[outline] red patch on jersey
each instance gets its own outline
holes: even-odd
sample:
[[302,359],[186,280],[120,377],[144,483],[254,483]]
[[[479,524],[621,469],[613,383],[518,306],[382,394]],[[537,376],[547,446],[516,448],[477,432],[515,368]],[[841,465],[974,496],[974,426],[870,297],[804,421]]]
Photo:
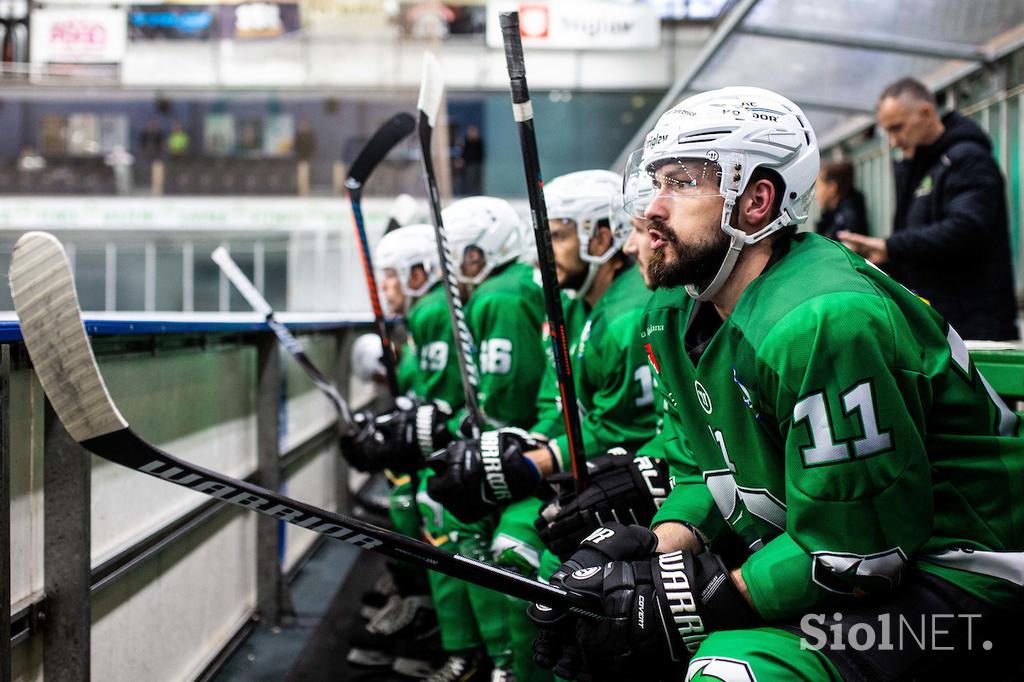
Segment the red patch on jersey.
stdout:
[[651,364],[656,374],[660,376],[660,366],[654,355],[650,342],[644,345],[647,353]]

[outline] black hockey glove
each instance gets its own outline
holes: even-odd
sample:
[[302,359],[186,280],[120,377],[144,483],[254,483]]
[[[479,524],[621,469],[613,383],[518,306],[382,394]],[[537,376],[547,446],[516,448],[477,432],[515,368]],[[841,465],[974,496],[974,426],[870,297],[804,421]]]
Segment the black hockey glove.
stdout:
[[428,479],[428,494],[460,520],[467,523],[475,522],[495,511],[535,493],[540,486],[541,478],[537,466],[523,454],[545,445],[519,428],[504,428],[494,431],[483,432],[480,438],[456,441],[429,459],[427,463],[436,473]]
[[352,414],[354,429],[352,434],[342,436],[340,440],[341,453],[349,465],[361,471],[368,472],[380,471],[383,467],[371,461],[367,455],[366,444],[374,439],[375,430],[373,422],[376,416],[369,410],[362,410]]
[[541,538],[550,550],[564,560],[575,551],[584,537],[603,524],[611,522],[626,523],[648,526],[670,491],[670,474],[667,461],[644,456],[634,457],[622,448],[612,448],[607,454],[588,462],[589,482],[587,488],[578,495],[572,492],[565,493],[543,507],[534,523]]
[[348,460],[359,469],[374,471],[386,468],[398,473],[409,473],[422,467],[425,460],[431,453],[446,446],[452,440],[446,426],[452,412],[446,406],[434,403],[421,403],[405,397],[398,397],[394,410],[374,418],[352,438],[351,449],[355,454]]
[[[578,678],[589,675],[590,679],[676,679],[707,634],[714,631],[750,627],[759,624],[759,618],[741,595],[720,558],[709,551],[696,556],[687,551],[653,554],[658,538],[644,527],[610,524],[595,531],[582,543],[579,550],[557,570],[551,582],[577,592],[591,595],[603,604],[605,619],[578,618],[575,630],[575,659],[567,665],[561,652],[562,669],[555,674],[576,672]],[[535,659],[541,666],[551,661],[552,653],[535,647]],[[539,625],[553,618],[537,618],[538,606],[531,606],[530,614]],[[540,637],[542,649],[552,645]]]

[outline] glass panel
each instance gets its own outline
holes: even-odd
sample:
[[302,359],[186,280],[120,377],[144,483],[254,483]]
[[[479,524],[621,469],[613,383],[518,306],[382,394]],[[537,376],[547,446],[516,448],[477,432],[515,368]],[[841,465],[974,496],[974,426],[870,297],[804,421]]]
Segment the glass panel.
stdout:
[[915,0],[911,2],[894,2],[890,0],[816,0],[812,2],[793,2],[789,0],[760,0],[745,20],[744,25],[791,27],[809,27],[822,26],[852,34],[870,34],[874,37],[892,36],[946,41],[970,45],[983,43],[1024,20],[1024,4],[1017,0],[987,0],[983,2],[965,2],[961,0]]
[[211,254],[218,244],[211,242],[196,242],[194,250],[193,268],[194,280],[194,311],[219,311],[219,303],[220,269],[211,258]]
[[[252,243],[230,243],[229,248],[231,257],[241,270],[251,282],[255,282],[253,248]],[[234,286],[230,285],[228,310],[235,312],[251,312],[252,308]]]
[[105,309],[105,288],[106,254],[103,245],[81,245],[76,248],[75,262],[75,278],[79,301],[82,311],[101,311]]
[[[894,80],[907,74],[929,74],[948,64],[950,69],[966,63],[953,60],[947,61],[908,55],[839,47],[791,40],[745,35],[730,40],[706,66],[694,83],[692,90],[699,91],[740,83],[774,90],[800,104],[801,94],[815,100],[836,100],[836,104],[846,104],[854,107],[871,109],[884,87]],[[819,138],[826,138],[832,130],[815,128]],[[837,123],[847,117],[835,118]]]
[[182,274],[182,251],[180,245],[165,243],[158,243],[156,247],[156,288],[155,303],[157,311],[181,311],[183,307]]
[[144,311],[145,273],[145,254],[142,246],[133,245],[131,246],[119,246],[117,252],[116,307],[117,311]]
[[265,241],[264,264],[264,295],[271,307],[277,310],[285,310],[287,306],[287,241],[283,240]]

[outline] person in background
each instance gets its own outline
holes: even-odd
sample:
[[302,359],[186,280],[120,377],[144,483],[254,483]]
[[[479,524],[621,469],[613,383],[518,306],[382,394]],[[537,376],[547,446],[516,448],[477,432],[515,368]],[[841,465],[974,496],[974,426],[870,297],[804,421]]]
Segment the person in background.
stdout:
[[309,162],[314,157],[316,146],[316,137],[311,125],[307,119],[300,119],[298,123],[295,138],[295,153],[297,158],[301,161]]
[[903,159],[895,162],[896,205],[892,235],[886,239],[864,236],[846,230],[837,233],[842,242],[877,266],[883,266],[897,280],[926,300],[966,339],[1006,340],[1019,338],[1010,247],[1004,179],[992,155],[991,140],[975,122],[954,111],[940,117],[934,95],[918,80],[903,78],[884,89],[876,112],[879,125],[888,135],[891,144],[901,150]]
[[148,160],[160,158],[164,150],[164,135],[158,123],[155,119],[150,119],[141,133],[139,139],[139,150],[141,157]]
[[188,154],[190,145],[190,136],[183,128],[180,122],[175,121],[172,125],[171,131],[167,139],[167,150],[170,155],[176,157],[182,157]]
[[836,161],[824,164],[817,179],[815,194],[818,203],[823,211],[815,229],[817,233],[835,240],[839,231],[847,231],[864,235],[868,234],[864,195],[854,187],[854,167],[850,161]]
[[468,125],[462,144],[461,156],[454,161],[460,172],[462,195],[466,196],[479,195],[482,191],[482,175],[483,161],[485,152],[484,145],[479,128],[474,125]]

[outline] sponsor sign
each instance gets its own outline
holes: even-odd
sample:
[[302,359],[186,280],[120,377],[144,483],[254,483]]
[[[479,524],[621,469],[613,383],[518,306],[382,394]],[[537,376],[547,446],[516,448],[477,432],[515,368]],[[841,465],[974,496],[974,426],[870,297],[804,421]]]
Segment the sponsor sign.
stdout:
[[127,38],[127,15],[124,9],[96,8],[41,8],[33,11],[31,21],[31,62],[36,63],[78,63],[93,64],[120,63],[125,53]]
[[657,12],[648,4],[628,4],[603,0],[529,0],[522,2],[510,2],[506,0],[489,0],[487,7],[487,21],[486,34],[488,47],[503,48],[498,14],[503,11],[518,10],[520,17],[520,26],[524,48],[612,50],[616,49],[651,49],[659,47],[661,28]]

